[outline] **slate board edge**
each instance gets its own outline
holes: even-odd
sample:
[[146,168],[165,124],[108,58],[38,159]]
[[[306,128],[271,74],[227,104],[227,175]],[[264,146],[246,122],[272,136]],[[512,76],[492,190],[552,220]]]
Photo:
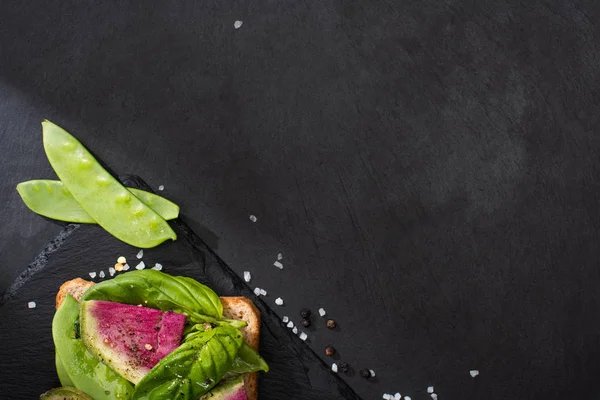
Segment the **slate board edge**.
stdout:
[[[58,250],[67,239],[79,228],[81,224],[68,224],[59,233],[38,255],[28,266],[11,284],[0,297],[0,307],[10,300],[17,293],[18,289],[34,275],[42,270],[47,262],[49,256]],[[243,295],[250,296],[260,309],[262,314],[268,313],[269,317],[282,323],[279,317],[261,298],[252,295],[252,291],[234,271],[183,221],[181,216],[172,222],[185,233],[185,240],[199,253],[211,255],[230,279],[238,286],[245,287],[247,292]],[[363,400],[340,375],[332,373],[336,380],[340,393],[349,399]],[[122,183],[128,186],[138,187],[143,190],[154,193],[151,187],[139,177],[134,175],[124,175],[119,178]],[[329,371],[331,369],[313,349],[295,335],[291,334],[289,330],[284,331],[301,345],[317,359],[325,370]]]

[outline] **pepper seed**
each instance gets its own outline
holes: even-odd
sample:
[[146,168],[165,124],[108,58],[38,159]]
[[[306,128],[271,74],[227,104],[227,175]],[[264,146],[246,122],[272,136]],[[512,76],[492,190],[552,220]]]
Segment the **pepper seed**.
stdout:
[[333,356],[335,353],[336,352],[333,346],[330,345],[326,347],[325,352],[327,356]]

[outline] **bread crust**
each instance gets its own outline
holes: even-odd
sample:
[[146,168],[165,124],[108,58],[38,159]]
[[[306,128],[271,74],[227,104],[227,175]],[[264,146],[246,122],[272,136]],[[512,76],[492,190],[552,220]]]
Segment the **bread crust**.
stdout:
[[[258,351],[259,347],[260,336],[261,316],[260,312],[251,300],[247,298],[239,296],[240,297],[221,297],[221,301],[223,306],[223,316],[228,319],[237,319],[246,321],[248,325],[241,329],[245,342],[254,349]],[[248,400],[258,400],[258,373],[249,373],[244,376],[244,385]]]
[[[253,348],[258,351],[259,347],[260,335],[261,317],[260,312],[251,300],[247,298],[238,296],[232,297],[220,297],[223,307],[223,314],[224,318],[231,319],[243,320],[247,322],[247,326],[241,329],[242,334],[246,343]],[[76,278],[62,284],[56,296],[56,309],[58,309],[68,293],[78,301],[81,301],[83,294],[95,283],[80,278]],[[258,373],[249,373],[244,376],[245,388],[248,400],[258,400]]]

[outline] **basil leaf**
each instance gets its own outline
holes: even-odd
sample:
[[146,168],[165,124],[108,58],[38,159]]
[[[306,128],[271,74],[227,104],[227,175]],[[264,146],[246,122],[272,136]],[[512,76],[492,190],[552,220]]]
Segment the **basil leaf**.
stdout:
[[257,351],[244,342],[240,348],[229,372],[235,374],[241,374],[262,371],[269,372],[269,366]]
[[196,333],[194,338],[184,343],[164,358],[136,385],[132,400],[156,400],[169,399],[196,400],[202,395],[206,393],[220,381],[230,369],[233,362],[243,342],[243,338],[240,331],[232,327],[223,326]]
[[216,293],[206,286],[190,278],[173,276],[154,270],[142,270],[125,273],[109,280],[96,284],[87,290],[82,300],[103,300],[135,305],[140,304],[165,311],[169,310],[188,315],[190,322],[206,322],[217,323],[222,317],[223,308],[220,299]]

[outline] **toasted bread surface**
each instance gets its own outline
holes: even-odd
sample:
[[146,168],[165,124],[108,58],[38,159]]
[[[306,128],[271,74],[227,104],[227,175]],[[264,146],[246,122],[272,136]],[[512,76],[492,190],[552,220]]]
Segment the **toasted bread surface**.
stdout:
[[94,282],[88,281],[80,278],[76,278],[62,284],[56,296],[56,309],[58,309],[64,300],[68,293],[78,301],[80,301],[83,295],[88,288],[94,285]]
[[[259,346],[261,318],[260,312],[249,298],[241,297],[221,297],[221,301],[223,306],[223,314],[224,318],[240,320],[246,321],[248,325],[241,329],[245,342],[258,351]],[[245,374],[244,380],[246,393],[249,400],[258,400],[258,373]]]
[[[258,351],[260,336],[260,312],[249,298],[240,297],[220,297],[223,307],[223,317],[229,319],[243,320],[247,322],[247,326],[241,329],[245,342],[254,349]],[[68,293],[78,301],[80,301],[83,295],[88,288],[94,285],[94,282],[88,281],[80,278],[76,278],[62,284],[56,296],[56,309],[58,309]],[[245,389],[247,394],[248,400],[258,400],[258,373],[251,373],[244,376]]]

